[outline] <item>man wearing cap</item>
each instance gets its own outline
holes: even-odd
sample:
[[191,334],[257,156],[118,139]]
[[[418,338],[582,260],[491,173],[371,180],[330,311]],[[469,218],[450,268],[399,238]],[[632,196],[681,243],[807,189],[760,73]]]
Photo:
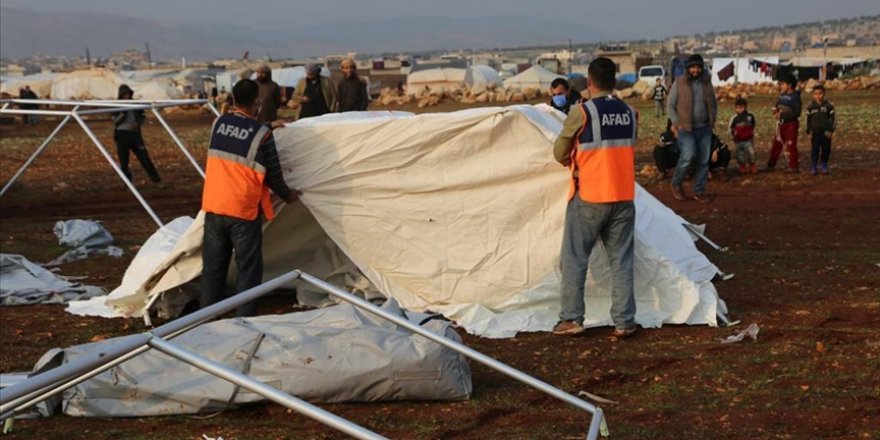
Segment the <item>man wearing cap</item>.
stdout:
[[672,180],[672,195],[678,200],[686,200],[686,195],[682,187],[682,183],[690,165],[693,161],[694,168],[693,199],[708,204],[711,200],[706,191],[712,134],[717,115],[717,103],[710,76],[706,74],[703,59],[698,53],[688,57],[685,73],[676,79],[670,90],[667,108],[667,112],[672,123],[672,131],[677,135],[679,148],[681,153]]
[[278,84],[273,81],[270,67],[264,63],[256,69],[256,81],[259,86],[259,96],[261,103],[257,117],[258,122],[270,123],[278,120],[278,110],[281,105],[281,89]]
[[304,118],[318,116],[328,113],[337,111],[337,103],[336,88],[330,79],[320,76],[321,66],[316,64],[310,64],[306,66],[306,77],[299,80],[296,86],[293,99],[301,108],[299,117]]

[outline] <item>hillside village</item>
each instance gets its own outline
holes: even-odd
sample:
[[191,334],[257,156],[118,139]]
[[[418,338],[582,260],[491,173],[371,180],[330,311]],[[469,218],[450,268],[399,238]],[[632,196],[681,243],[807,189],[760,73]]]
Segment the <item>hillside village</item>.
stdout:
[[[392,90],[402,90],[404,83],[410,87],[406,94],[418,99],[430,90],[442,94],[434,80],[416,90],[410,83],[410,73],[438,67],[460,69],[460,77],[469,66],[485,65],[496,71],[499,81],[504,81],[536,65],[553,75],[583,76],[590,60],[597,56],[609,57],[617,64],[619,88],[624,89],[638,83],[638,70],[645,66],[658,65],[664,67],[667,78],[676,74],[676,60],[689,53],[701,53],[706,57],[711,69],[713,62],[725,64],[713,67],[719,70],[730,64],[745,75],[734,75],[731,79],[715,77],[716,85],[772,81],[774,75],[782,71],[793,71],[801,80],[846,78],[872,73],[880,56],[880,15],[791,25],[670,37],[662,40],[619,41],[590,44],[571,43],[553,47],[529,47],[498,49],[466,49],[417,53],[362,54],[358,53],[331,54],[309,59],[256,59],[248,57],[208,60],[154,60],[148,43],[142,48],[127,48],[108,54],[84,54],[80,56],[59,56],[35,55],[25,59],[0,59],[0,77],[4,83],[2,91],[12,97],[24,80],[45,81],[60,73],[97,68],[123,73],[123,78],[154,77],[160,72],[179,78],[169,83],[179,91],[174,97],[193,96],[216,89],[229,89],[242,72],[265,63],[284,76],[282,70],[317,62],[326,67],[331,75],[338,76],[338,63],[345,58],[353,58],[361,75],[369,80],[372,97],[391,94]],[[516,95],[514,91],[501,96],[490,96],[482,102],[506,102]],[[764,76],[746,80],[748,74],[740,64],[750,64],[753,71],[761,69]],[[467,90],[459,90],[455,100],[477,99],[477,94],[468,97]],[[644,85],[626,93],[625,97],[644,93]],[[538,89],[521,97],[526,100],[540,95],[542,90]],[[294,84],[280,84],[290,88]],[[446,87],[448,92],[457,87]]]

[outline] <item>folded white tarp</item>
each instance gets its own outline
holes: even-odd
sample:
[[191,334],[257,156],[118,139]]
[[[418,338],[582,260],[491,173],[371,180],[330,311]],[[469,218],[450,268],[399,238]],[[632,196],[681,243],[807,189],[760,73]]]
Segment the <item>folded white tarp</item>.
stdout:
[[74,300],[81,300],[105,294],[104,290],[99,287],[83,285],[60,277],[20,255],[12,254],[0,254],[0,305],[51,304],[60,304]]
[[[222,320],[200,326],[172,340],[177,345],[303,399],[323,403],[430,400],[467,400],[472,390],[471,373],[465,358],[454,351],[346,304],[311,311],[280,315]],[[148,351],[64,392],[62,410],[67,415],[109,417],[146,416],[210,412],[265,400],[260,396],[156,351]],[[87,353],[107,349],[117,338],[63,349],[54,349],[43,356],[34,369],[39,371],[73,360]],[[419,324],[432,332],[460,342],[459,337],[448,321],[432,319],[425,315],[404,313],[393,300],[387,301],[382,308]]]
[[[390,114],[378,115],[339,114],[301,120],[274,132],[287,184],[303,191],[302,203],[286,207],[264,230],[265,280],[303,266],[330,239],[380,292],[399,301],[408,310],[441,312],[471,332],[490,337],[510,337],[521,331],[547,331],[555,324],[559,310],[559,258],[569,172],[553,160],[552,149],[563,115],[548,107],[516,106],[467,110],[453,113],[413,115]],[[655,328],[664,323],[716,325],[716,314],[726,311],[710,281],[719,271],[697,248],[682,224],[687,222],[639,187],[637,191],[635,270],[638,324]],[[592,257],[587,286],[587,326],[610,325],[610,295],[607,257],[599,244]],[[114,299],[114,307],[129,314],[144,307],[157,288],[140,288],[137,295]],[[192,250],[167,258],[198,273],[201,262]],[[198,219],[180,239],[197,248],[203,230]],[[167,289],[190,280],[179,272],[165,275],[154,274]]]

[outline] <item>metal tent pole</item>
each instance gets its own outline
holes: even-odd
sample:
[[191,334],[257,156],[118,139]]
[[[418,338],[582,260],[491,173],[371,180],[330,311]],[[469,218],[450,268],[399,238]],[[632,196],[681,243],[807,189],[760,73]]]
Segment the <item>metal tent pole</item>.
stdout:
[[157,119],[165,129],[183,153],[192,164],[203,179],[205,178],[205,173],[198,163],[185,146],[167,122],[161,115],[159,111],[155,106],[152,110]]
[[[128,337],[132,339],[99,353],[83,356],[71,362],[33,376],[22,382],[6,387],[0,395],[0,419],[7,417],[13,411],[24,409],[106,370],[122,362],[121,358],[127,356],[140,349],[146,350],[147,339],[142,339],[145,334]],[[152,335],[163,337],[174,337],[217,316],[233,310],[243,304],[254,300],[299,278],[301,274],[299,269],[282,275],[224,300],[158,327],[152,331]],[[71,381],[61,386],[56,386],[64,381]],[[54,388],[45,392],[50,387]]]
[[80,115],[75,111],[70,113],[76,120],[111,166],[142,205],[154,221],[160,228],[164,225],[157,215],[152,209],[129,179],[125,175],[99,140],[90,129]]
[[[71,118],[71,114],[68,114],[49,135],[40,146],[19,169],[15,174],[0,191],[0,197],[8,191],[14,183],[41,153],[44,149],[54,138],[61,130]],[[76,106],[72,111],[74,112],[78,110],[80,106]]]
[[220,113],[214,105],[209,101],[208,100],[207,104],[214,114],[218,117],[222,116],[221,115]]
[[330,294],[370,313],[376,315],[463,355],[471,359],[560,400],[592,414],[592,417],[587,436],[588,440],[597,440],[604,415],[601,409],[585,401],[483,354],[464,345],[429,331],[407,320],[392,314],[365,300],[360,298],[309,274],[303,273],[300,279],[323,290]]
[[158,337],[154,337],[148,342],[151,347],[181,361],[200,369],[213,375],[254,392],[266,398],[358,439],[384,439],[386,438],[313,405],[231,369],[223,365],[183,349]]

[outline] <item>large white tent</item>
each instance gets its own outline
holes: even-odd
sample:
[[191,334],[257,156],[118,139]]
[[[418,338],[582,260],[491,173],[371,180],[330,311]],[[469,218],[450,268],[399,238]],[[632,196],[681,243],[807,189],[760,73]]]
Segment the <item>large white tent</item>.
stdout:
[[460,67],[437,67],[411,72],[407,77],[407,92],[413,93],[427,88],[435,92],[455,90],[465,84],[465,78],[469,69]]
[[[544,105],[475,109],[443,114],[408,115],[385,112],[334,114],[302,120],[276,131],[276,142],[288,185],[302,190],[301,203],[285,207],[264,229],[265,280],[298,267],[331,279],[335,275],[350,288],[365,291],[368,283],[409,310],[441,312],[473,333],[491,337],[510,337],[521,331],[547,331],[554,325],[559,309],[559,254],[569,173],[552,159],[552,146],[564,115]],[[696,248],[680,217],[639,187],[636,202],[636,269],[637,323],[654,328],[666,323],[716,325],[716,315],[727,312],[710,280],[720,271]],[[198,276],[201,269],[200,251],[203,221],[181,221],[176,232],[156,240],[166,242],[166,251],[143,259],[154,266],[137,270],[142,279],[114,291],[106,301],[72,305],[79,313],[136,316],[163,290],[172,303],[178,286]],[[605,250],[598,244],[592,257],[587,286],[587,326],[610,325],[610,277]],[[356,279],[361,272],[368,281]]]
[[77,99],[116,99],[118,95],[118,87],[124,83],[129,85],[134,91],[134,99],[155,100],[165,100],[181,98],[183,94],[175,88],[168,75],[159,74],[159,76],[146,79],[127,78],[115,72],[105,69],[89,69],[60,74],[52,80],[50,95],[52,99],[64,100]]
[[28,86],[40,97],[48,97],[51,92],[52,80],[60,74],[49,72],[45,72],[19,77],[4,77],[0,84],[0,93],[7,93],[15,97],[19,97],[19,89]]
[[473,65],[468,67],[464,80],[464,82],[470,89],[473,94],[479,94],[485,91],[502,85],[501,77],[498,71],[487,65]]
[[536,65],[514,76],[504,80],[504,88],[514,88],[522,90],[526,88],[532,88],[540,90],[548,90],[551,86],[552,81],[557,78],[566,78],[562,75],[555,74],[537,65]]

